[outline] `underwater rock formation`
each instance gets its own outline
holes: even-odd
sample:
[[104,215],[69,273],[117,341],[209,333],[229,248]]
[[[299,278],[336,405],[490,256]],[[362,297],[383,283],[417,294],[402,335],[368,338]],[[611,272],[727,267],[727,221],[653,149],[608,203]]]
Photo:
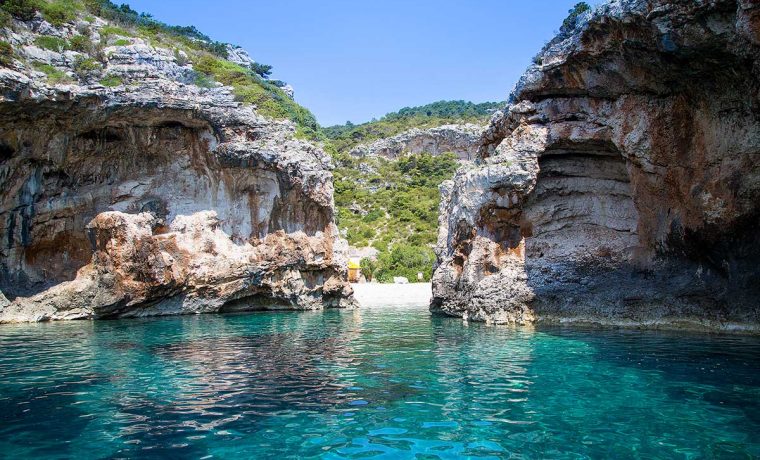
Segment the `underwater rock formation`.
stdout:
[[542,50],[516,87],[505,110],[494,118],[482,137],[476,166],[460,169],[454,180],[443,186],[432,311],[487,322],[521,324],[535,321],[760,330],[760,102],[759,83],[760,5],[751,1],[722,0],[707,2],[619,0],[581,15]]

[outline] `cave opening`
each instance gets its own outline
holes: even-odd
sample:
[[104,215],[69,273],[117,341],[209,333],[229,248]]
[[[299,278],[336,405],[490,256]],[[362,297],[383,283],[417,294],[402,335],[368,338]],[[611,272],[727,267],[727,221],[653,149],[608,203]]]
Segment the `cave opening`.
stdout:
[[521,226],[525,239],[526,259],[564,259],[574,257],[592,256],[605,258],[617,254],[625,254],[638,245],[638,213],[633,198],[627,162],[613,145],[605,143],[582,143],[547,150],[538,160],[539,172],[536,187],[524,206]]

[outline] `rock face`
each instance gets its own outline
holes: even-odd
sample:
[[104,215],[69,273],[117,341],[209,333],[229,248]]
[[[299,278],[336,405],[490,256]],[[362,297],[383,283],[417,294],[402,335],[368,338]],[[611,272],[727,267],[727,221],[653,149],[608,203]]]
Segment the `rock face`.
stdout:
[[434,274],[433,311],[482,321],[520,324],[535,321],[760,330],[760,120],[759,82],[760,7],[756,2],[728,0],[707,2],[615,0],[579,17],[576,24],[547,45],[516,86],[507,109],[496,116],[482,136],[477,165],[460,170],[453,181],[443,186],[437,268]]
[[[274,308],[311,309],[354,305],[345,270],[347,245],[339,237],[334,221],[332,176],[329,157],[314,145],[294,138],[294,125],[260,117],[252,107],[236,103],[227,87],[203,88],[184,83],[193,79],[193,69],[180,55],[132,39],[131,45],[107,47],[103,75],[116,76],[122,84],[108,88],[76,73],[76,52],[44,53],[34,45],[39,30],[54,31],[61,36],[74,33],[75,24],[56,29],[40,19],[17,24],[10,40],[20,57],[11,68],[0,68],[0,184],[0,288],[12,302],[0,301],[0,322],[59,319],[98,318]],[[43,73],[30,70],[22,61],[42,55],[77,82],[51,85]],[[92,26],[94,36],[105,23],[98,19]]]
[[484,128],[474,124],[451,124],[423,130],[415,128],[392,137],[382,139],[370,144],[360,145],[351,150],[350,154],[356,156],[365,156],[372,155],[395,159],[407,154],[429,153],[433,155],[439,155],[445,153],[453,153],[463,160],[473,160],[476,156],[480,143],[480,136]]

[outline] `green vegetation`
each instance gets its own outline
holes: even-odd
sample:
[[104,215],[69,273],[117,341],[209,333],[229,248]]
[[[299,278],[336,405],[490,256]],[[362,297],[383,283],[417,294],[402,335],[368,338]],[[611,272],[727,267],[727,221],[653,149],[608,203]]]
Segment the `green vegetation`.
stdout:
[[[299,126],[301,134],[312,139],[318,138],[320,128],[314,116],[309,111],[292,100],[277,86],[262,78],[252,70],[226,60],[217,57],[209,53],[199,53],[193,58],[194,68],[203,76],[233,87],[236,98],[240,101],[255,104],[259,113],[274,118],[286,118],[292,120]],[[202,86],[208,81],[202,79],[195,82]]]
[[89,78],[99,73],[102,69],[102,65],[93,58],[87,58],[79,56],[75,60],[73,67],[74,73],[80,78],[84,79]]
[[62,52],[65,50],[69,49],[69,42],[66,40],[58,37],[45,35],[40,36],[36,37],[35,42],[36,45],[42,48],[57,52]]
[[413,128],[425,129],[449,123],[485,123],[495,111],[504,104],[496,102],[488,102],[479,104],[458,100],[460,101],[441,101],[418,107],[407,107],[395,112],[386,115],[380,119],[357,125],[350,123],[323,128],[324,132],[338,151],[346,152],[358,144],[366,143],[392,136]]
[[561,30],[564,32],[571,30],[574,26],[577,19],[580,15],[587,11],[592,10],[589,4],[585,2],[579,2],[569,11],[569,15],[567,17],[563,22]]
[[435,258],[435,252],[429,247],[421,247],[416,245],[400,244],[395,246],[388,252],[384,252],[379,255],[377,262],[377,268],[373,275],[373,279],[382,282],[392,282],[394,276],[402,276],[413,282],[417,281],[417,274],[422,273],[425,281],[430,281],[432,276],[432,269]]
[[272,69],[271,65],[262,64],[258,62],[251,64],[251,70],[258,75],[264,78],[266,78],[270,76]]
[[131,44],[131,41],[127,39],[118,39],[112,44],[115,46],[127,46]]
[[118,76],[114,75],[108,75],[99,81],[100,84],[107,87],[114,87],[119,86],[123,84],[123,80]]
[[14,52],[11,44],[7,42],[0,40],[0,65],[7,66],[11,64],[13,60]]
[[379,251],[377,261],[365,259],[360,263],[365,278],[383,282],[390,282],[393,276],[404,276],[411,280],[417,280],[417,273],[422,272],[426,280],[430,279],[434,257],[432,249],[437,239],[437,218],[440,195],[438,187],[444,180],[452,178],[459,164],[454,154],[435,156],[425,154],[413,155],[394,160],[377,157],[356,158],[347,154],[354,146],[392,136],[412,128],[429,128],[452,123],[485,123],[503,103],[493,102],[478,104],[462,101],[440,101],[420,107],[407,107],[370,122],[358,125],[348,124],[322,128],[328,140],[326,147],[336,161],[337,167],[334,172],[335,198],[339,225],[351,245],[359,247],[372,246]]
[[377,264],[370,268],[374,278],[380,281],[389,281],[394,276],[406,276],[413,281],[419,271],[429,280],[433,259],[432,247],[437,238],[437,211],[440,198],[438,187],[442,181],[452,177],[458,166],[457,157],[452,154],[437,156],[426,154],[411,155],[395,161],[378,157],[352,158],[344,154],[337,154],[340,166],[335,170],[335,195],[339,227],[346,230],[349,243],[359,247],[372,246],[380,251]]
[[89,36],[82,35],[76,35],[70,39],[69,45],[70,49],[84,53],[90,53],[94,52],[95,48],[93,43]]
[[44,72],[47,76],[48,80],[51,84],[63,83],[67,83],[71,81],[70,77],[62,71],[49,64],[37,62],[36,61],[33,65],[36,70]]
[[36,3],[45,20],[54,25],[61,25],[68,22],[72,22],[76,17],[77,11],[81,10],[81,3],[76,0],[49,0],[47,1],[37,1]]
[[100,33],[101,37],[107,40],[110,37],[115,35],[118,36],[127,37],[131,35],[128,31],[120,27],[111,25],[107,25],[100,28]]
[[33,0],[5,0],[0,7],[4,11],[14,17],[21,20],[29,20],[33,18],[38,8],[38,2]]

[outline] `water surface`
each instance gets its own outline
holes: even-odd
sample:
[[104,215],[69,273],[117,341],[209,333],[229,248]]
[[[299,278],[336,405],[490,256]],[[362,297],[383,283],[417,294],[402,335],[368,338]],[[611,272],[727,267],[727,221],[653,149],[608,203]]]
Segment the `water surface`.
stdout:
[[760,458],[760,339],[752,337],[604,330],[497,328],[431,316],[424,308],[403,307],[342,311],[197,316],[136,320],[0,326],[0,456],[10,458],[408,458]]

